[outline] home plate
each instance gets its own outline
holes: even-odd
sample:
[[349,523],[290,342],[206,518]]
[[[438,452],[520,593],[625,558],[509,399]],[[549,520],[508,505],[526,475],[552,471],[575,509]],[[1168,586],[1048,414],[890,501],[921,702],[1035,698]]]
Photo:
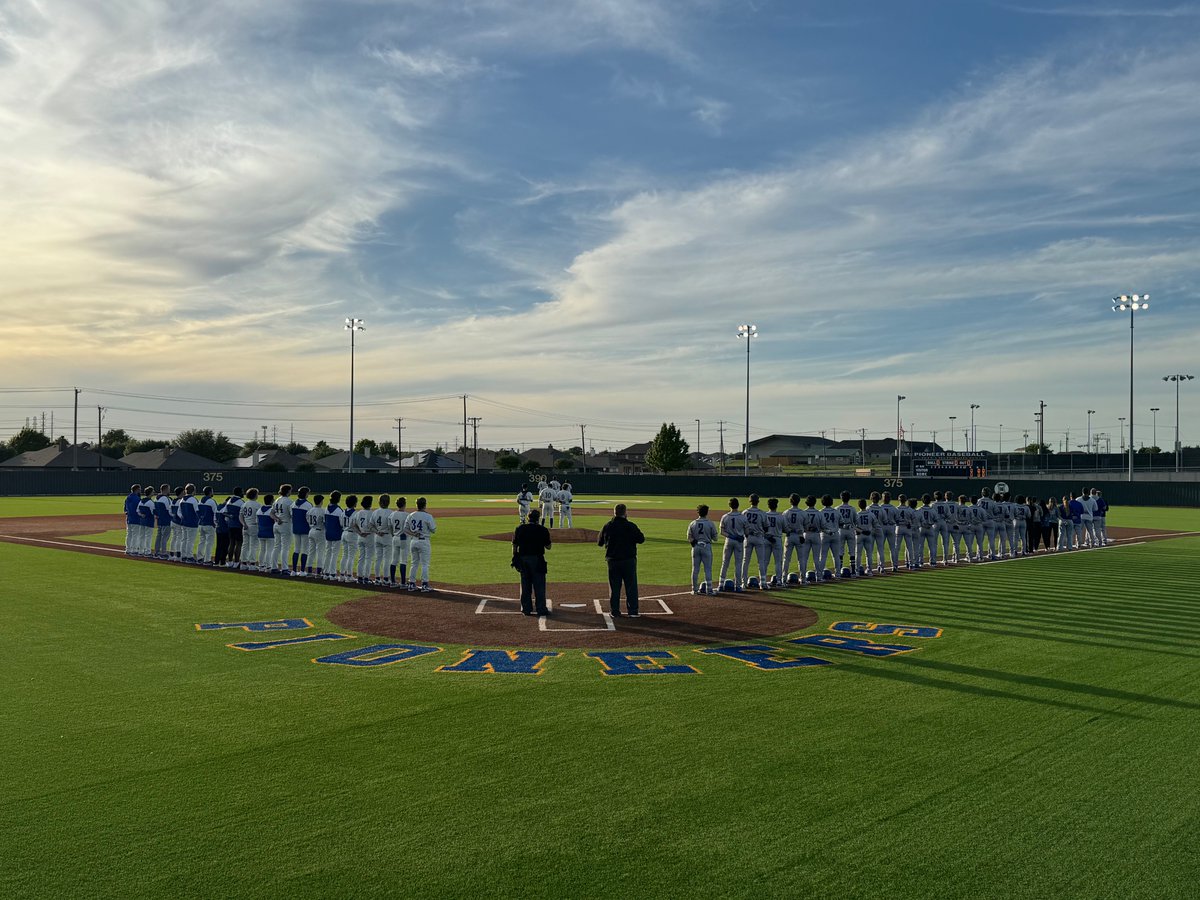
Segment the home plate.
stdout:
[[612,631],[616,630],[612,617],[602,612],[597,604],[595,609],[589,609],[589,604],[579,603],[562,603],[556,604],[550,600],[547,604],[553,616],[538,616],[538,626],[540,631]]

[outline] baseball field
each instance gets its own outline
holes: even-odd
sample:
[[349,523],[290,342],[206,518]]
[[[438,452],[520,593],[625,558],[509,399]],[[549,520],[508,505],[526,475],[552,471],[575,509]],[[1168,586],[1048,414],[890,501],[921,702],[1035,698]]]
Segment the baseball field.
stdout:
[[[577,543],[557,543],[550,553],[550,620],[515,615],[516,577],[503,536],[515,522],[510,498],[446,495],[429,499],[440,526],[433,544],[430,596],[125,558],[120,498],[0,498],[0,565],[4,573],[0,721],[0,895],[7,897],[351,896],[691,897],[696,896],[1194,898],[1200,873],[1200,753],[1200,509],[1115,508],[1109,518],[1113,547],[713,599],[691,596],[685,528],[699,499],[720,510],[725,498],[605,497],[576,500]],[[588,540],[619,500],[648,537],[638,559],[645,617],[614,622],[595,601],[605,597],[603,552]]]

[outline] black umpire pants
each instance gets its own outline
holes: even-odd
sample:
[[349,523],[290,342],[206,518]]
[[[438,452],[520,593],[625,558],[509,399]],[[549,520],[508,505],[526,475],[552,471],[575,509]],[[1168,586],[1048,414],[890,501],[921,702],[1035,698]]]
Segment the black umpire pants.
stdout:
[[239,562],[241,559],[241,555],[243,543],[243,528],[229,528],[228,562]]
[[613,615],[620,615],[620,599],[622,584],[625,591],[627,613],[633,615],[638,613],[637,558],[633,558],[617,560],[611,559],[607,560],[610,591],[610,608]]
[[228,531],[216,533],[215,548],[213,563],[215,565],[222,566],[227,563],[230,543],[230,536]]
[[[544,557],[533,555],[519,555],[521,586],[520,604],[522,612],[528,614],[535,611],[539,615],[544,615],[548,612],[546,597],[547,578],[544,570],[545,562]],[[536,607],[533,605],[536,597]]]

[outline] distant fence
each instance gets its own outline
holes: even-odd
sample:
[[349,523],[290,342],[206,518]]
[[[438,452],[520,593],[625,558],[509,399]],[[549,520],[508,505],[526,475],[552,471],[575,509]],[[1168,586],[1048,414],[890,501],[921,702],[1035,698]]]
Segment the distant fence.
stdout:
[[[1023,479],[1015,472],[982,479],[865,477],[851,475],[820,477],[766,475],[612,475],[571,473],[565,476],[581,499],[600,497],[616,501],[634,495],[698,496],[718,505],[725,498],[756,492],[764,496],[837,494],[848,489],[857,497],[875,491],[919,495],[939,489],[970,495],[1003,479],[1014,494],[1060,497],[1087,487],[1098,486],[1113,505],[1200,507],[1200,481],[1133,481],[1091,475],[1078,477]],[[0,470],[0,496],[125,494],[132,483],[212,486],[216,495],[226,495],[236,486],[273,490],[283,481],[309,486],[314,493],[349,492],[414,496],[455,493],[500,498],[514,496],[525,479],[521,474],[345,473],[338,472],[282,473],[246,470],[204,472],[120,471],[72,471],[68,469]]]

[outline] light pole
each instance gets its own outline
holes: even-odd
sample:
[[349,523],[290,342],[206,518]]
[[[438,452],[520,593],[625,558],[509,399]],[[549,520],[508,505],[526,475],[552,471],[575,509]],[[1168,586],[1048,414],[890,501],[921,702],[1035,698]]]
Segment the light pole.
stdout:
[[1120,424],[1121,431],[1120,448],[1120,452],[1123,454],[1125,450],[1125,425],[1126,417],[1122,416],[1118,417]]
[[969,449],[973,452],[977,452],[977,434],[975,424],[975,410],[980,409],[981,408],[980,404],[974,404],[970,404],[971,414],[970,445]]
[[1000,460],[997,461],[1002,463],[1003,455],[1003,426],[1002,422],[999,426],[998,453]]
[[697,439],[695,451],[699,457],[700,451],[700,447],[701,421],[698,417],[695,420],[697,427]]
[[346,317],[344,329],[349,331],[351,336],[350,398],[349,421],[349,447],[346,466],[347,473],[353,471],[352,465],[354,453],[354,394],[355,354],[355,334],[364,330],[364,320],[357,318]]
[[1154,407],[1149,410],[1152,412],[1153,420],[1153,429],[1152,433],[1153,447],[1158,448],[1157,439],[1157,413],[1162,408]]
[[1148,309],[1149,294],[1133,294],[1113,297],[1113,310],[1122,312],[1128,309],[1130,314],[1130,386],[1129,409],[1129,441],[1128,480],[1132,481],[1134,477],[1134,436],[1133,432],[1134,424],[1134,316],[1136,311]]
[[1089,446],[1091,443],[1091,416],[1097,412],[1092,409],[1087,409],[1087,442]]
[[957,416],[953,415],[949,416],[950,426],[950,449],[952,453],[954,450],[954,441],[955,437],[954,428],[954,424]]
[[897,395],[897,438],[896,447],[897,465],[896,474],[897,478],[901,477],[902,471],[901,465],[902,461],[902,426],[900,405],[902,401],[906,399],[906,395]]
[[1180,414],[1179,416],[1180,402],[1180,397],[1179,386],[1181,382],[1193,380],[1194,376],[1190,374],[1177,374],[1162,377],[1164,382],[1174,382],[1176,386],[1176,413],[1175,436],[1176,470],[1177,472],[1181,470]]
[[750,375],[750,354],[752,339],[758,336],[757,326],[752,324],[743,324],[738,326],[737,333],[739,339],[745,339],[747,355],[746,364],[746,395],[745,428],[744,469],[744,475],[748,476],[749,445]]

